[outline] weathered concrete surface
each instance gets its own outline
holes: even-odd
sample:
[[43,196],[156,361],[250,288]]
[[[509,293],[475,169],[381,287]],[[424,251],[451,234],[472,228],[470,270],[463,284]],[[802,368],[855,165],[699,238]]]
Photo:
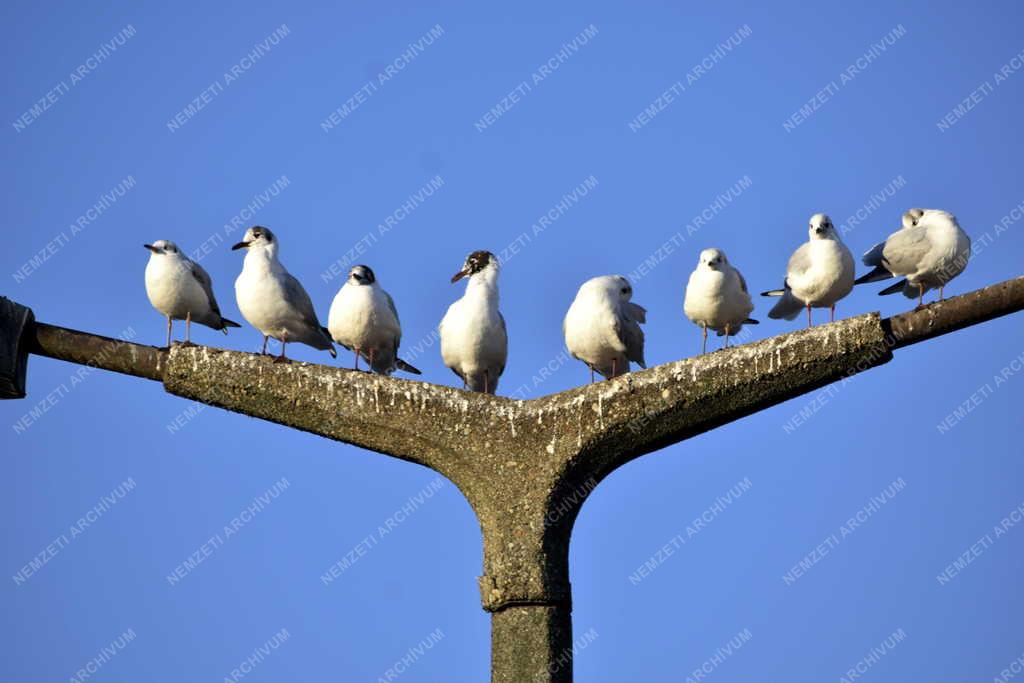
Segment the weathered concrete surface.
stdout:
[[571,611],[568,606],[526,606],[494,613],[492,619],[492,683],[571,683],[573,676],[573,663]]
[[276,422],[422,464],[443,473],[462,490],[478,516],[484,541],[484,571],[479,580],[483,607],[492,612],[496,631],[515,632],[517,641],[495,650],[495,671],[508,676],[494,680],[565,680],[570,664],[536,679],[538,665],[546,672],[549,666],[530,643],[567,634],[572,595],[568,575],[569,538],[575,517],[596,483],[627,460],[891,359],[878,315],[871,314],[669,364],[526,403],[439,386],[302,363],[277,364],[269,357],[202,347],[173,346],[165,367],[164,385],[173,394]]
[[568,569],[569,544],[573,523],[586,498],[603,478],[632,459],[891,360],[893,349],[1024,308],[1024,277],[883,321],[873,313],[671,363],[527,402],[476,394],[448,387],[296,362],[278,365],[269,357],[205,347],[174,346],[167,351],[45,326],[37,336],[38,353],[162,380],[168,392],[415,462],[444,474],[464,493],[479,518],[484,542],[483,575],[479,578],[482,606],[492,613],[492,681],[571,681],[571,594]]
[[162,382],[168,349],[144,345],[36,322],[33,333],[28,341],[31,353]]
[[919,309],[896,315],[884,321],[883,326],[892,337],[892,347],[897,349],[977,324],[1024,309],[1024,277],[1018,277],[978,290],[927,305]]

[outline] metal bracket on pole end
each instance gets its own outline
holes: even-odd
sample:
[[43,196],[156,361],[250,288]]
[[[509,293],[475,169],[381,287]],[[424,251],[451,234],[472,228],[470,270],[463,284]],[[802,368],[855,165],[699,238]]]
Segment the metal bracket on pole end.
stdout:
[[559,606],[571,609],[571,586],[568,581],[558,587],[549,587],[544,593],[528,594],[516,594],[500,587],[496,578],[492,576],[485,575],[478,577],[483,609],[488,612],[497,612],[510,607],[531,606]]
[[34,327],[35,321],[32,310],[0,295],[0,399],[18,399],[26,397],[26,377],[29,351],[28,334]]

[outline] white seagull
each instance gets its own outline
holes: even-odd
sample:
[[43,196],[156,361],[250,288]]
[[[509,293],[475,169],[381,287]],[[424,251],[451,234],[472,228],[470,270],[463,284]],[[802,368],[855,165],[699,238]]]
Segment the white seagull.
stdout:
[[505,322],[498,308],[499,300],[498,286],[499,264],[494,254],[487,251],[475,251],[467,257],[461,270],[450,279],[453,284],[467,275],[469,279],[464,296],[450,305],[439,326],[441,354],[445,365],[463,380],[464,388],[494,394],[506,364],[508,340]]
[[422,373],[396,356],[401,337],[401,328],[397,311],[392,298],[378,283],[372,269],[364,265],[356,265],[350,270],[348,279],[338,292],[333,301],[328,315],[328,329],[334,341],[355,352],[355,369],[359,370],[359,357],[363,357],[375,373],[389,375],[398,368],[416,374]]
[[152,306],[167,318],[167,347],[171,346],[172,320],[186,320],[185,344],[190,345],[190,325],[193,321],[227,333],[228,327],[240,327],[239,324],[222,317],[212,289],[212,280],[204,269],[181,252],[175,243],[165,240],[159,240],[143,246],[151,252],[145,272],[146,293]]
[[581,286],[564,319],[563,330],[566,345],[571,354],[590,368],[592,382],[594,371],[609,379],[629,372],[631,360],[644,369],[644,335],[639,325],[646,322],[645,308],[631,302],[632,288],[628,280],[620,275],[606,275],[590,279]]
[[849,250],[841,240],[829,217],[821,212],[811,216],[809,230],[809,241],[800,246],[789,259],[784,289],[763,292],[761,296],[777,296],[782,297],[769,313],[769,318],[793,320],[804,307],[807,311],[808,327],[812,325],[811,308],[830,308],[830,321],[835,320],[835,304],[852,290],[855,274],[854,260]]
[[244,318],[263,334],[262,354],[266,354],[267,338],[272,337],[283,343],[277,362],[287,361],[285,349],[287,342],[300,342],[321,350],[328,350],[334,358],[336,353],[327,330],[320,325],[309,295],[296,278],[291,275],[278,260],[278,240],[269,229],[261,226],[255,226],[248,229],[242,241],[232,246],[232,250],[247,248],[242,271],[235,283],[236,300]]
[[725,336],[725,346],[728,346],[729,337],[738,333],[745,324],[758,324],[757,320],[748,318],[754,307],[751,300],[746,283],[741,273],[730,264],[724,252],[720,249],[710,248],[701,252],[697,267],[691,274],[685,291],[684,312],[688,319],[703,328],[702,354],[706,351],[707,333],[709,328],[717,332],[718,336]]
[[879,281],[896,276],[905,276],[903,280],[880,291],[880,296],[901,292],[908,298],[918,297],[918,306],[922,305],[924,293],[933,288],[938,288],[940,302],[944,297],[944,286],[964,270],[972,253],[970,237],[961,229],[954,215],[942,210],[912,208],[902,215],[902,228],[888,237],[886,241],[876,245],[862,257],[864,265],[873,266],[873,270],[856,280],[857,284]]

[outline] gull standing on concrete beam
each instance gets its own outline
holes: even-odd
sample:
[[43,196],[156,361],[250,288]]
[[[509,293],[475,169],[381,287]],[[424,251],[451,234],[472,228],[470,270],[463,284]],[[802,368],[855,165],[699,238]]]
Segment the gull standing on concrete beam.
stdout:
[[360,355],[366,360],[373,372],[389,375],[398,368],[419,375],[420,371],[396,356],[401,337],[401,327],[393,298],[381,288],[372,269],[364,265],[356,265],[350,270],[348,279],[340,289],[333,301],[329,312],[328,329],[334,341],[355,352],[355,370],[359,369]]
[[885,242],[876,245],[862,257],[864,265],[873,266],[873,270],[856,280],[856,284],[879,281],[896,276],[906,276],[903,280],[880,291],[880,296],[901,292],[908,298],[918,297],[918,306],[922,306],[924,293],[933,288],[939,288],[939,301],[944,299],[944,286],[964,270],[972,253],[970,237],[961,229],[954,215],[942,210],[913,208],[903,214],[901,229],[889,236]]
[[286,362],[285,347],[288,342],[301,342],[320,350],[328,350],[333,358],[337,356],[328,331],[320,325],[309,295],[296,278],[291,275],[278,260],[278,239],[269,229],[261,226],[254,226],[247,230],[242,241],[233,246],[232,250],[247,249],[242,271],[235,283],[237,303],[245,319],[263,334],[262,354],[266,354],[268,337],[273,337],[282,343],[281,354],[274,362]]
[[608,379],[630,372],[630,360],[645,368],[644,353],[644,335],[639,325],[646,322],[646,312],[644,308],[630,301],[633,289],[628,280],[620,275],[606,275],[590,279],[581,286],[564,319],[563,330],[566,345],[571,354],[590,368],[592,382],[594,370]]
[[812,326],[811,308],[830,308],[830,321],[835,321],[835,304],[851,291],[854,283],[855,269],[852,255],[840,238],[828,216],[819,212],[810,218],[809,240],[798,248],[792,255],[788,263],[784,288],[763,292],[761,296],[782,297],[769,313],[769,318],[793,320],[803,307],[807,310],[808,327]]
[[464,295],[449,307],[439,326],[441,354],[445,365],[463,380],[464,387],[474,391],[494,394],[506,364],[508,340],[505,321],[499,310],[498,278],[500,267],[494,254],[487,251],[476,251],[468,255],[461,270],[450,279],[454,283],[465,277],[469,278]]
[[151,252],[145,272],[145,283],[147,295],[152,305],[167,318],[167,347],[171,346],[172,320],[186,320],[185,344],[190,345],[190,325],[193,321],[227,333],[227,327],[241,327],[237,323],[222,317],[212,289],[212,280],[204,269],[181,252],[175,243],[165,240],[142,245]]
[[696,269],[691,273],[684,295],[684,314],[693,322],[703,328],[702,354],[706,352],[707,332],[709,328],[717,332],[718,336],[725,336],[725,347],[728,347],[729,337],[738,333],[745,324],[758,324],[758,321],[748,317],[754,308],[743,275],[729,262],[723,250],[713,248],[702,251]]

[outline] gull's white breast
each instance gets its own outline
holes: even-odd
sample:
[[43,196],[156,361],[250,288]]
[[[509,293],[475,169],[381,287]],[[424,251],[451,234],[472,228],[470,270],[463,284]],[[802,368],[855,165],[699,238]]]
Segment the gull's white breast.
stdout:
[[384,345],[393,345],[395,338],[401,336],[401,329],[397,318],[391,309],[384,292],[377,287],[365,285],[361,286],[346,283],[339,291],[332,302],[328,318],[328,328],[335,341],[350,349],[356,348],[365,349],[374,348]]
[[698,268],[690,276],[686,290],[684,302],[684,312],[690,320],[699,325],[706,324],[708,328],[717,331],[724,331],[727,325],[734,333],[754,309],[749,294],[741,288],[738,274],[733,270],[721,271]]
[[187,314],[191,313],[192,318],[198,320],[206,317],[210,312],[210,305],[205,291],[189,269],[179,260],[167,255],[155,255],[150,258],[145,271],[145,282],[147,295],[151,303],[158,311],[174,319],[185,319]]
[[819,239],[808,242],[811,266],[802,273],[787,273],[787,280],[794,296],[799,300],[817,307],[830,306],[844,297],[852,290],[855,277],[855,268],[852,255],[844,244],[836,240],[826,239]]

